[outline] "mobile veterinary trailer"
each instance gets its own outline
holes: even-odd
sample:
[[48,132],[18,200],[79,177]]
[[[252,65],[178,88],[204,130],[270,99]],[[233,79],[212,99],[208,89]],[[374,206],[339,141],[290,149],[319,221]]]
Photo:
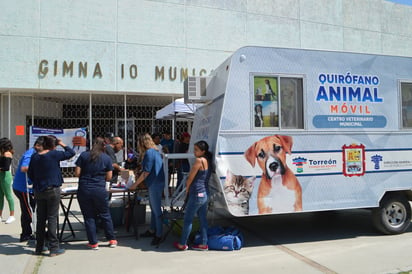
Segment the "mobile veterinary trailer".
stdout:
[[403,233],[411,222],[412,176],[412,58],[338,52],[295,49],[252,47],[245,47],[238,50],[215,70],[208,78],[189,78],[185,86],[185,100],[206,103],[196,111],[193,127],[191,145],[198,140],[208,141],[215,158],[216,171],[210,183],[214,208],[238,217],[261,215],[363,208],[373,209],[373,222],[379,230],[388,234]]

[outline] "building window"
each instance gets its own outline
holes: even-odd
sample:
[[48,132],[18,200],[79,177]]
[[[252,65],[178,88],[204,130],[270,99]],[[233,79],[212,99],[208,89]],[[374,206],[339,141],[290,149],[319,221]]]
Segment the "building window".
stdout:
[[302,78],[292,77],[266,76],[254,76],[253,79],[254,101],[254,128],[268,128],[291,129],[303,129],[304,125],[303,120],[303,82]]
[[[9,132],[13,133],[13,129],[18,125],[26,125],[25,136],[13,139],[13,145],[15,150],[13,168],[17,168],[18,160],[30,146],[30,126],[52,129],[62,129],[87,128],[89,145],[92,141],[90,139],[111,132],[123,138],[127,148],[137,149],[136,137],[140,134],[147,133],[159,133],[172,132],[173,127],[176,133],[188,131],[191,127],[187,121],[160,120],[155,118],[156,111],[174,100],[169,96],[138,95],[108,94],[87,94],[54,92],[40,93],[28,93],[18,92],[9,94],[0,92],[0,134],[4,132],[3,136]],[[74,168],[69,167],[62,167],[63,177],[74,177]],[[127,129],[125,134],[125,124]]]
[[412,128],[412,83],[401,83],[401,89],[402,109],[402,114],[401,112],[402,120],[402,127],[405,128]]

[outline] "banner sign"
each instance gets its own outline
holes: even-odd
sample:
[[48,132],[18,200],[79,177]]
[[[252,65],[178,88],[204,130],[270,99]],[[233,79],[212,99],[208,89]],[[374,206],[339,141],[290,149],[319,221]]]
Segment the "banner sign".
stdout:
[[[76,155],[70,159],[65,161],[60,161],[60,167],[75,167],[75,162],[79,156],[81,152],[86,151],[86,142],[87,144],[86,138],[87,134],[86,133],[86,128],[61,129],[50,129],[31,126],[30,129],[30,139],[29,144],[31,148],[34,144],[35,140],[40,136],[49,135],[53,135],[57,138],[62,140],[66,145],[72,147],[76,153]],[[55,149],[64,151],[62,147],[59,146]]]

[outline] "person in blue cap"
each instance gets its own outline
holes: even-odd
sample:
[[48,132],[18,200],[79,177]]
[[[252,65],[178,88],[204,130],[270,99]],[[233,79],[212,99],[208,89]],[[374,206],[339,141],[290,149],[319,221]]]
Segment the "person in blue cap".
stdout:
[[20,160],[17,168],[15,174],[13,182],[13,191],[20,203],[21,215],[20,222],[21,220],[21,227],[22,231],[20,235],[20,242],[22,242],[30,240],[34,240],[33,231],[31,224],[32,222],[32,215],[35,209],[35,201],[32,187],[31,189],[27,186],[32,184],[26,175],[32,155],[42,150],[43,148],[44,137],[40,135],[36,140],[33,146],[24,153]]

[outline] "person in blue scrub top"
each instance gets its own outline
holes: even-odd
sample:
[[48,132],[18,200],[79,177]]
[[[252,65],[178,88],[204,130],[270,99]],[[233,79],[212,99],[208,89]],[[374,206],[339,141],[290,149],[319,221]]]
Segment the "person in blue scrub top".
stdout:
[[144,181],[144,182],[148,189],[149,193],[149,203],[151,211],[151,222],[150,229],[139,236],[144,237],[153,237],[150,245],[159,245],[162,239],[162,226],[163,228],[162,217],[161,201],[165,183],[165,176],[163,168],[163,160],[161,154],[153,140],[150,134],[141,135],[138,140],[139,151],[141,156],[143,156],[142,165],[142,172],[134,184],[128,188],[132,190],[136,189],[138,185]]
[[106,189],[106,182],[111,181],[113,168],[111,158],[105,152],[105,146],[104,139],[98,137],[94,143],[90,151],[82,152],[76,162],[75,176],[79,178],[77,197],[84,218],[88,241],[87,246],[94,250],[98,250],[98,242],[96,232],[96,221],[98,215],[104,226],[106,238],[109,242],[109,247],[117,247],[117,241],[114,234],[114,230],[108,202],[108,193]]

